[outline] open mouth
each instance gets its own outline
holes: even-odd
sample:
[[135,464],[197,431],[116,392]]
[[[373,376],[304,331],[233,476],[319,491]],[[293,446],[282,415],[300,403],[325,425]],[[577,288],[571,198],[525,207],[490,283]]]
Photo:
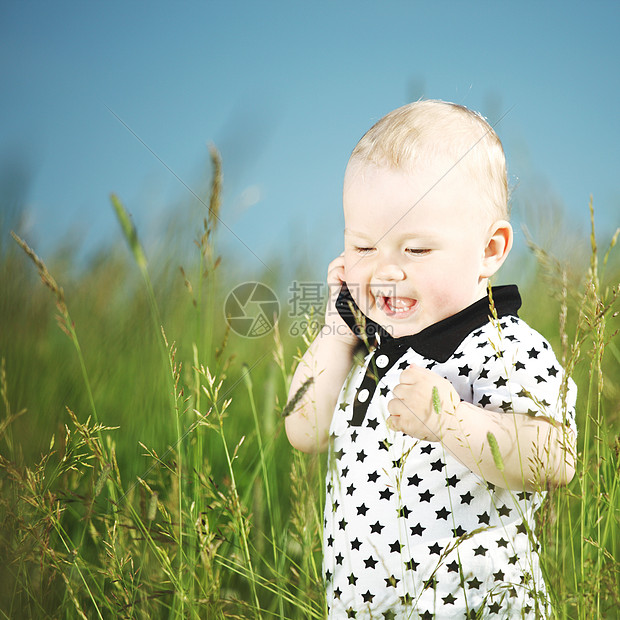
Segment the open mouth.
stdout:
[[404,297],[396,297],[380,296],[378,299],[380,309],[386,314],[391,317],[402,318],[412,313],[417,304],[417,300],[415,299]]

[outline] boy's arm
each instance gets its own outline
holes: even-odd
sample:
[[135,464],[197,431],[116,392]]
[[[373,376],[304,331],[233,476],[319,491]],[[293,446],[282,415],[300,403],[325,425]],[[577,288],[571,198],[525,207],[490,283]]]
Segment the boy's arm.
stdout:
[[[344,280],[344,261],[342,255],[329,264],[327,281],[330,289],[330,299],[327,306],[325,324],[302,358],[294,374],[289,393],[289,403],[293,402],[297,395],[298,400],[292,411],[285,419],[285,427],[288,438],[293,447],[305,452],[316,452],[323,451],[328,447],[329,429],[339,393],[351,368],[355,350],[359,341],[340,317],[335,307],[335,302]],[[310,384],[304,392],[300,392],[300,388],[310,379]]]
[[426,441],[441,441],[448,452],[475,473],[494,485],[515,490],[543,490],[548,487],[568,484],[575,473],[575,438],[573,433],[562,424],[543,416],[532,416],[522,413],[498,413],[460,400],[457,392],[449,381],[428,370],[412,366],[402,372],[400,384],[393,389],[394,399],[387,405],[391,416],[388,421],[390,427]]

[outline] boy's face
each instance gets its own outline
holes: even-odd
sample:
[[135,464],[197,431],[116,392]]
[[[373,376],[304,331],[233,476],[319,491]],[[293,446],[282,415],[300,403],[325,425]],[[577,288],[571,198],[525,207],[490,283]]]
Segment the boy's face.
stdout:
[[449,164],[419,167],[412,172],[405,172],[387,167],[378,167],[355,162],[349,166],[345,179],[343,198],[345,221],[345,279],[353,297],[363,313],[381,325],[395,337],[414,334],[433,324],[458,312],[485,296],[488,273],[484,260],[491,226],[480,205],[481,193],[478,185],[457,166],[450,170]]

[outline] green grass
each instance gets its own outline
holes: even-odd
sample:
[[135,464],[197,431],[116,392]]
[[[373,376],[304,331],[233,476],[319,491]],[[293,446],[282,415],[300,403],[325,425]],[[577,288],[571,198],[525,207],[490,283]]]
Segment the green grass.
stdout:
[[[291,337],[283,319],[277,331],[258,339],[245,339],[227,330],[221,311],[230,281],[226,258],[218,258],[216,238],[219,221],[220,162],[213,150],[213,182],[197,231],[190,231],[181,246],[195,240],[193,255],[169,245],[170,262],[151,261],[119,198],[111,199],[128,247],[109,248],[78,273],[62,254],[50,261],[49,270],[20,238],[2,243],[0,261],[0,393],[0,618],[324,618],[325,606],[320,573],[323,459],[294,453],[285,438],[282,414],[296,355],[306,347],[301,337]],[[550,340],[578,383],[579,469],[569,488],[552,490],[538,518],[542,557],[558,618],[614,617],[619,607],[619,478],[620,350],[613,333],[619,323],[614,316],[620,268],[613,252],[601,255],[592,233],[590,273],[572,274],[534,245],[540,266],[537,277],[526,285],[524,318]],[[178,256],[183,268],[170,267]]]

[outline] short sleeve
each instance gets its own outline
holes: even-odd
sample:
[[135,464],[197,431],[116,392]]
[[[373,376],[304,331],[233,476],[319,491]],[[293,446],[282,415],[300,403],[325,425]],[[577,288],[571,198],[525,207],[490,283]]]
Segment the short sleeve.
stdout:
[[499,412],[527,414],[533,416],[545,416],[558,422],[576,433],[575,418],[576,387],[571,378],[565,379],[565,373],[547,340],[517,317],[505,317],[499,321],[492,322],[486,330],[487,346],[483,347],[483,355],[479,362],[478,372],[472,383],[472,403],[481,407]]

